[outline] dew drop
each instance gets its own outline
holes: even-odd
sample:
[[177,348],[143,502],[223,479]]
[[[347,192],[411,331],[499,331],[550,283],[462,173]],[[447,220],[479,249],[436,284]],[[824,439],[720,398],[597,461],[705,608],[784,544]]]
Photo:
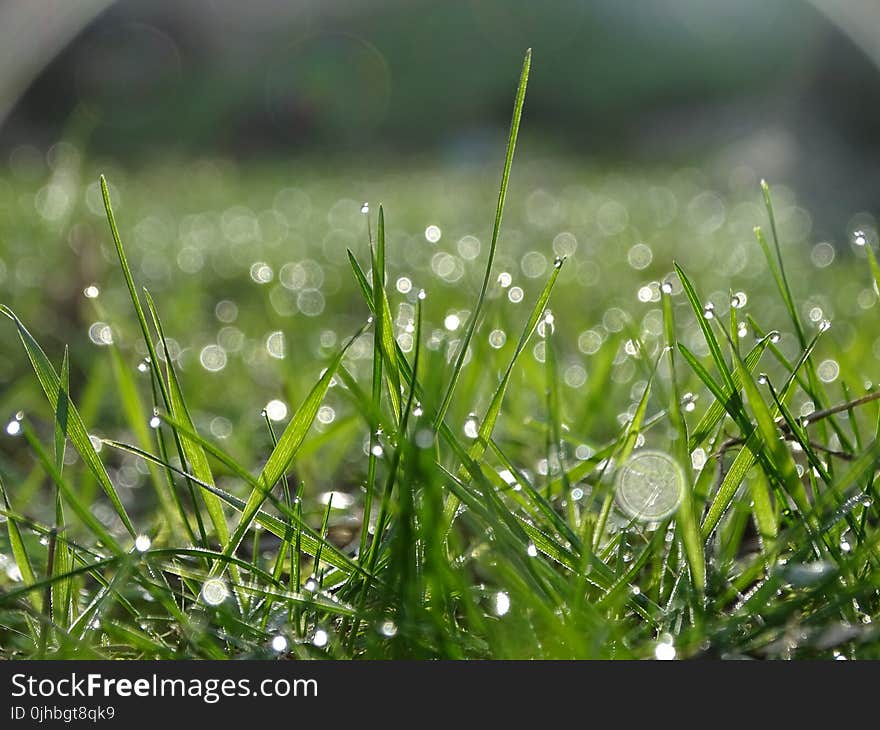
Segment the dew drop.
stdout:
[[360,208],[360,212],[363,214],[368,214],[370,210],[370,207],[368,202],[364,202]]
[[321,629],[317,629],[314,633],[311,644],[318,648],[323,648],[328,644],[329,640],[329,635],[325,630]]
[[224,602],[228,596],[228,589],[225,582],[218,578],[209,578],[203,585],[201,593],[204,601],[210,605],[218,605]]
[[757,379],[757,382],[762,385],[766,385],[768,382],[768,377],[766,373],[760,373]]
[[287,416],[288,410],[287,406],[282,400],[274,399],[269,401],[263,410],[263,414],[271,420],[276,422],[281,421]]
[[471,413],[466,420],[463,429],[466,436],[471,439],[476,439],[478,436],[478,423],[475,415]]
[[161,424],[161,420],[158,416],[154,415],[149,422],[149,426],[154,429],[159,428]]
[[665,280],[661,285],[661,290],[664,294],[671,295],[673,291],[673,287],[671,283]]
[[493,598],[493,610],[495,614],[500,617],[508,613],[510,609],[511,602],[508,594],[503,591],[498,591]]
[[147,535],[141,534],[136,537],[135,542],[135,547],[137,551],[142,553],[148,551],[151,546],[151,539]]
[[370,451],[373,456],[378,458],[383,456],[384,452],[383,447],[379,444],[374,444]]
[[739,309],[745,307],[748,299],[746,294],[740,291],[732,295],[730,304],[732,308]]
[[280,653],[285,652],[288,646],[288,642],[286,638],[282,635],[278,635],[272,638],[271,647],[273,651]]
[[705,319],[710,320],[714,318],[714,304],[710,301],[705,304],[703,310],[703,315]]
[[21,423],[17,420],[12,420],[7,424],[6,429],[6,433],[11,436],[18,436],[21,431]]
[[83,294],[86,298],[91,299],[97,298],[100,294],[100,289],[95,285],[93,284],[88,286],[83,290]]
[[673,644],[667,641],[664,641],[657,644],[655,648],[655,659],[663,661],[674,660],[676,657],[676,650]]
[[398,628],[394,621],[387,619],[380,624],[379,629],[380,634],[384,636],[389,638],[393,638],[398,632]]
[[538,555],[538,551],[536,547],[533,543],[529,543],[527,547],[527,555],[530,557],[535,557]]

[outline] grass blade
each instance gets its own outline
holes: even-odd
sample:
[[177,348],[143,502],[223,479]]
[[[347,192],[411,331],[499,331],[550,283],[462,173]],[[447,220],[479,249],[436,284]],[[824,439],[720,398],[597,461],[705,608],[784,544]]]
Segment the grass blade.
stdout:
[[519,129],[531,63],[531,49],[528,49],[524,60],[515,100],[499,193],[493,230],[487,263],[478,299],[465,329],[447,389],[440,406],[437,411],[434,422],[435,431],[444,419],[451,402],[464,362],[470,343],[476,329],[486,295],[497,248],[509,180]]
[[[104,491],[125,528],[133,537],[136,533],[134,527],[104,466],[97,453],[86,428],[73,402],[68,399],[66,418],[69,438],[85,463]],[[10,318],[18,329],[19,335],[41,387],[54,411],[58,408],[61,382],[59,377],[51,363],[40,346],[16,315],[6,305],[0,305],[0,312]]]

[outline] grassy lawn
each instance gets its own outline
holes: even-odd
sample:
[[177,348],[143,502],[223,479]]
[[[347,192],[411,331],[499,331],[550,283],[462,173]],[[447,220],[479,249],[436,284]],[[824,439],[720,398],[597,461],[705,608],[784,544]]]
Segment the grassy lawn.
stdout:
[[0,178],[0,304],[0,485],[0,657],[264,658],[268,657],[661,658],[709,656],[877,658],[878,513],[874,479],[878,457],[877,361],[876,222],[859,214],[832,240],[823,240],[789,187],[761,187],[760,172],[737,168],[711,178],[697,167],[618,170],[542,153],[523,128],[510,170],[524,87],[520,87],[508,155],[493,166],[394,161],[237,164],[222,160],[159,160],[132,171],[81,156],[69,142],[55,147],[47,161],[18,156]]

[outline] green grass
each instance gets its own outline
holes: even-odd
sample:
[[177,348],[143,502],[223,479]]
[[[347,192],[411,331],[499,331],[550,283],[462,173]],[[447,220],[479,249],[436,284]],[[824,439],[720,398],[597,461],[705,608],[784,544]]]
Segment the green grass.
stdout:
[[[525,58],[493,217],[491,181],[483,168],[359,168],[328,176],[314,168],[236,167],[217,161],[157,164],[130,177],[118,169],[92,184],[87,163],[69,145],[56,150],[48,175],[12,169],[0,185],[0,278],[8,323],[0,335],[0,415],[9,426],[0,440],[0,657],[296,658],[638,658],[712,656],[878,658],[878,513],[874,482],[878,459],[876,236],[869,219],[858,215],[835,249],[815,238],[808,215],[784,186],[771,190],[739,171],[722,191],[695,169],[606,172],[546,156],[519,136],[530,58]],[[665,452],[679,463],[686,478],[677,510],[657,524],[628,517],[615,506],[618,467],[645,449]],[[361,212],[361,201],[381,195],[385,205]],[[518,140],[528,159],[510,173]]]

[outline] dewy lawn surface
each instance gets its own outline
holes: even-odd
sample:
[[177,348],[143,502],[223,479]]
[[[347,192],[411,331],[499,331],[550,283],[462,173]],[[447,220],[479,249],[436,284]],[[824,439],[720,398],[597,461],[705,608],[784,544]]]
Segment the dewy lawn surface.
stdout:
[[82,159],[71,141],[52,148],[48,165],[16,163],[0,181],[0,344],[0,656],[72,658],[442,657],[465,658],[880,657],[873,619],[878,614],[877,400],[877,231],[872,217],[856,213],[847,229],[824,241],[789,189],[761,185],[758,172],[739,169],[715,187],[696,168],[610,172],[535,154],[523,114],[529,58],[522,69],[506,153],[489,175],[484,166],[353,166],[329,175],[317,165],[238,166],[219,160],[153,165],[134,174]]

